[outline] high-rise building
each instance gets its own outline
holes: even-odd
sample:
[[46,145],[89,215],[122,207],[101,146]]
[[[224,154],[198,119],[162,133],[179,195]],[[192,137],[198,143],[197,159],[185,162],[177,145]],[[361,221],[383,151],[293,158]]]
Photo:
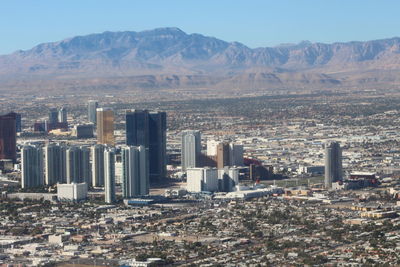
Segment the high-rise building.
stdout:
[[10,159],[14,161],[15,163],[16,159],[16,113],[8,113],[10,114],[0,115],[0,160],[3,159]]
[[87,147],[82,147],[84,146],[80,147],[80,161],[79,170],[80,174],[78,182],[84,182],[88,184],[88,186],[91,185],[92,180],[91,173],[90,154],[90,149]]
[[217,146],[217,167],[218,169],[222,169],[226,166],[230,166],[231,161],[230,158],[230,144],[225,142],[221,143],[220,142]]
[[86,182],[89,186],[91,183],[91,174],[90,169],[91,171],[90,160],[90,150],[86,147],[69,147],[66,151],[66,183],[70,183],[74,182],[77,183],[81,183]]
[[45,163],[45,185],[52,185],[58,183],[66,183],[66,148],[57,144],[49,144],[44,147]]
[[58,122],[58,110],[55,108],[51,108],[49,111],[49,116],[48,116],[49,118],[47,122],[50,124],[57,124]]
[[44,182],[43,169],[43,151],[41,147],[26,145],[21,149],[21,170],[22,168],[21,177],[21,188],[30,188],[42,186]]
[[114,113],[112,109],[108,108],[98,108],[97,111],[97,143],[100,144],[105,144],[113,146],[115,144],[114,133]]
[[74,147],[68,147],[66,151],[66,183],[69,184],[73,182],[77,184],[80,180],[80,150],[78,147],[72,146]]
[[218,141],[214,140],[207,140],[207,156],[217,156],[217,146],[219,143]]
[[59,109],[58,112],[58,122],[63,123],[67,123],[67,109],[64,107],[63,107]]
[[153,111],[149,113],[149,169],[150,181],[153,182],[159,181],[166,177],[166,164],[167,160],[166,153],[166,129],[167,125],[166,118],[166,112]]
[[342,151],[338,142],[332,142],[325,144],[325,187],[327,188],[331,188],[333,182],[341,181],[342,179]]
[[229,158],[230,162],[230,166],[243,166],[244,162],[243,161],[243,146],[244,145],[231,143],[229,144],[230,148],[230,153]]
[[150,180],[150,181],[155,182],[159,181],[166,176],[166,113],[157,111],[137,110],[126,110],[126,145],[131,146],[143,146],[148,149]]
[[122,148],[121,154],[122,152],[122,190],[124,198],[131,198],[137,196],[145,195],[149,194],[149,177],[148,154],[147,156],[148,150],[143,146],[130,146]]
[[181,136],[182,143],[181,150],[181,154],[182,170],[185,171],[189,168],[194,168],[199,166],[199,162],[201,154],[201,135],[200,131],[188,130],[182,132],[182,138]]
[[89,100],[88,103],[88,121],[94,124],[98,123],[97,122],[97,114],[98,102],[94,100]]
[[98,145],[100,144],[91,147],[92,165],[92,185],[95,187],[100,187],[104,186],[104,154],[105,146],[103,145]]
[[22,130],[22,118],[21,114],[17,113],[15,114],[16,118],[16,132],[21,132]]
[[218,170],[218,185],[219,191],[224,192],[231,192],[234,186],[238,184],[239,182],[239,169],[237,168],[224,167],[224,169],[222,169]]
[[108,149],[104,151],[104,166],[105,188],[105,202],[107,203],[111,203],[115,202],[115,151],[112,149]]
[[188,168],[187,171],[187,190],[190,192],[195,192],[208,191],[213,192],[218,191],[218,170],[215,168],[211,168],[208,167],[204,168]]
[[203,170],[204,174],[203,175],[203,191],[207,191],[212,192],[218,191],[218,172],[217,168],[204,167]]

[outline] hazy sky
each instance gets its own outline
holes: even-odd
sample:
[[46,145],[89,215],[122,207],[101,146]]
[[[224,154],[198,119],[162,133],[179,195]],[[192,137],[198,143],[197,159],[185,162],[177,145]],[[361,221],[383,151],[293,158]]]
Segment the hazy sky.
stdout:
[[328,42],[358,40],[368,40],[400,36],[400,0],[229,0],[107,0],[1,0],[0,5],[0,54],[10,53],[19,49],[28,49],[39,43],[60,40],[71,36],[107,31],[139,31],[162,27],[178,27],[188,33],[199,33],[228,41],[238,41],[250,47],[271,46],[283,43],[296,43],[303,40],[309,40],[315,42]]

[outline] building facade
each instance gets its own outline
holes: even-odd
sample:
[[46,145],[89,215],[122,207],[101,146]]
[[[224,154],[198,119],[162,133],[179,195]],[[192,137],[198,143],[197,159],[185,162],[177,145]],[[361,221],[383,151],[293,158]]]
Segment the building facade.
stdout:
[[98,108],[97,111],[97,143],[100,144],[105,144],[113,146],[115,144],[114,131],[114,113],[112,109],[108,108]]
[[56,144],[49,144],[43,148],[44,152],[45,160],[45,185],[53,185],[57,183],[66,183],[66,147]]
[[21,150],[21,187],[25,189],[26,188],[32,188],[41,186],[44,184],[43,165],[43,152],[42,148],[37,146],[25,145]]
[[166,114],[165,112],[142,110],[134,110],[126,110],[126,145],[131,146],[143,146],[148,149],[149,165],[150,182],[157,182],[166,177]]
[[89,100],[88,103],[88,121],[94,124],[98,123],[97,122],[97,114],[98,102],[94,100]]
[[201,153],[201,135],[200,131],[191,130],[187,130],[182,132],[181,143],[181,154],[182,170],[185,171],[189,168],[194,168],[199,166],[199,164]]
[[148,150],[143,146],[128,146],[123,148],[121,152],[122,162],[122,190],[124,198],[130,198],[149,194],[149,177],[148,154],[147,156]]
[[92,186],[97,187],[103,187],[104,185],[104,156],[105,146],[103,145],[96,145],[91,147],[92,167]]
[[3,159],[11,159],[14,163],[16,160],[16,113],[8,113],[10,114],[0,115],[0,160]]
[[108,149],[104,151],[104,166],[105,188],[105,202],[108,203],[114,203],[116,199],[115,190],[115,151],[112,149]]
[[339,143],[337,142],[330,142],[325,145],[325,186],[326,188],[330,188],[332,187],[332,183],[335,182],[342,181],[343,172],[342,169],[342,150]]
[[218,169],[222,169],[226,166],[230,166],[231,162],[230,157],[231,152],[230,151],[230,144],[226,142],[222,142],[224,143],[219,143],[217,146],[217,167]]

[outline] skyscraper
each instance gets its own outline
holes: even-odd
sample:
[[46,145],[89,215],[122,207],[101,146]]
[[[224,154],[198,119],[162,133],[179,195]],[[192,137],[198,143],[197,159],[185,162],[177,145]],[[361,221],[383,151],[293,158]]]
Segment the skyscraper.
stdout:
[[144,110],[126,110],[126,144],[129,146],[143,146],[148,149],[149,163],[150,181],[155,182],[160,180],[166,176],[166,113],[157,111],[151,112]]
[[108,149],[104,151],[104,166],[105,188],[105,202],[107,203],[111,203],[115,202],[115,151],[112,149]]
[[207,156],[217,156],[217,146],[219,143],[218,141],[214,140],[207,140]]
[[66,183],[70,184],[71,182],[79,183],[80,179],[80,149],[77,147],[69,147],[66,151]]
[[55,108],[51,108],[49,111],[49,116],[48,123],[51,124],[57,124],[58,122],[58,110]]
[[219,191],[226,192],[231,192],[233,187],[239,183],[239,170],[238,168],[234,168],[224,167],[223,169],[219,169],[218,172],[218,185]]
[[229,144],[230,148],[229,158],[230,162],[230,166],[243,166],[243,146],[244,145],[231,143]]
[[222,169],[226,166],[230,166],[230,161],[231,163],[230,156],[230,144],[225,142],[224,142],[217,145],[217,167],[218,169]]
[[90,149],[87,147],[81,146],[80,149],[80,155],[79,174],[80,172],[79,179],[79,183],[85,182],[89,185],[87,186],[91,185],[92,178],[91,175],[90,153]]
[[17,113],[15,114],[16,118],[16,132],[21,132],[22,130],[22,118],[21,114]]
[[64,107],[63,107],[59,109],[58,112],[58,122],[63,123],[67,123],[67,109]]
[[341,181],[342,179],[342,151],[338,142],[330,142],[325,145],[325,187],[327,188],[331,188],[333,182]]
[[92,163],[92,186],[96,187],[100,187],[104,186],[104,161],[105,163],[104,156],[105,145],[98,145],[100,144],[91,147]]
[[153,111],[155,112],[149,112],[149,169],[150,181],[154,182],[162,179],[166,177],[166,121],[166,112]]
[[201,153],[201,135],[200,131],[188,130],[182,132],[182,138],[181,136],[182,143],[181,150],[181,154],[182,170],[185,171],[189,168],[199,167],[199,161]]
[[89,100],[88,103],[88,121],[94,124],[98,123],[97,122],[97,114],[98,102],[94,100]]
[[124,198],[131,198],[136,196],[145,195],[149,194],[149,178],[148,155],[147,156],[148,150],[143,146],[130,146],[122,148],[122,189]]
[[16,113],[8,113],[10,114],[1,115],[0,118],[0,159],[12,159],[15,163],[16,159]]
[[86,182],[89,186],[91,183],[91,179],[92,179],[91,175],[90,156],[90,150],[86,147],[78,147],[74,146],[70,147],[66,150],[66,183],[70,183],[74,182],[77,183],[81,183]]
[[52,185],[58,183],[66,183],[66,151],[65,147],[61,146],[57,144],[49,144],[44,148],[45,162],[45,185]]
[[21,153],[21,166],[22,170],[21,175],[21,188],[30,188],[37,187],[43,185],[44,181],[43,170],[43,151],[41,147],[27,145],[22,148]]
[[112,109],[108,108],[98,108],[97,111],[97,143],[100,144],[105,144],[113,146],[115,142],[114,135],[114,113]]

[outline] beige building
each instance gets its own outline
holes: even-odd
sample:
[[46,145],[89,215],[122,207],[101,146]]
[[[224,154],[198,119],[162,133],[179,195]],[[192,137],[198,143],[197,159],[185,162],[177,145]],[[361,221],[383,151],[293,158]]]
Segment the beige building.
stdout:
[[230,153],[230,148],[229,143],[225,143],[219,143],[217,146],[217,167],[218,169],[222,169],[226,166],[230,166],[230,157],[229,159]]
[[114,132],[114,113],[112,109],[108,108],[98,108],[97,111],[97,143],[100,144],[114,145],[115,143]]

